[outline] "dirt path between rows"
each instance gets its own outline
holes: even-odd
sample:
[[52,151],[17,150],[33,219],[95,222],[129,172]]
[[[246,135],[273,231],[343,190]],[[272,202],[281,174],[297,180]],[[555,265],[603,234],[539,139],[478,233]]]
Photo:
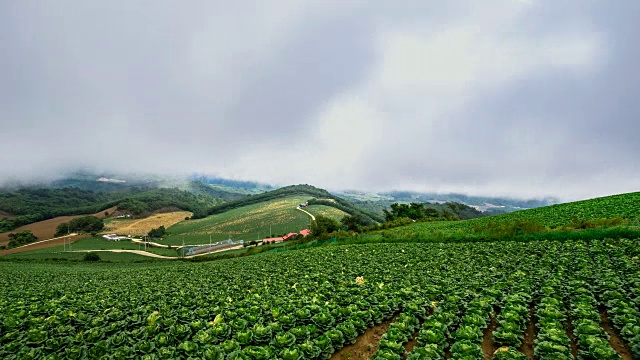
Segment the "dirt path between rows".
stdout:
[[529,311],[529,318],[526,329],[525,336],[523,343],[519,348],[519,351],[525,354],[530,360],[534,360],[534,341],[537,336],[537,329],[535,324],[535,320],[534,311],[533,305],[531,305]]
[[616,332],[613,328],[611,323],[604,308],[605,307],[600,307],[600,324],[603,329],[610,335],[609,342],[613,348],[623,360],[632,360],[633,358],[632,354],[630,350],[623,340]]
[[361,335],[356,338],[356,343],[351,345],[346,346],[336,352],[330,359],[333,360],[369,360],[375,353],[382,336],[386,333],[391,323],[395,320],[395,315],[393,318],[368,329]]
[[488,360],[492,359],[493,355],[497,348],[496,347],[493,340],[493,333],[497,328],[497,321],[496,316],[493,312],[491,316],[491,321],[489,327],[483,331],[483,337],[482,348],[485,360]]

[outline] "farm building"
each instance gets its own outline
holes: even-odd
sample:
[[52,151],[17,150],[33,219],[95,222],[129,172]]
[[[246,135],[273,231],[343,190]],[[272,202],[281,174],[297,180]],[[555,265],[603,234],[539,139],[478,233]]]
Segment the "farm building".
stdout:
[[283,237],[283,241],[295,239],[298,235],[298,233],[297,233],[292,232],[287,234]]
[[109,234],[101,236],[108,241],[113,241],[128,240],[129,238],[130,237],[123,236],[119,236],[115,234]]
[[304,229],[303,231],[302,229],[299,233],[301,236],[305,237],[311,234],[311,231],[308,229]]

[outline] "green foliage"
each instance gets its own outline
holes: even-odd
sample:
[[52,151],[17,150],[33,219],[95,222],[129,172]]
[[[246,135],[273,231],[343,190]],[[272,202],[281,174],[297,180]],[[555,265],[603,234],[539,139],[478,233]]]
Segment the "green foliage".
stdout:
[[61,236],[65,235],[69,232],[79,232],[90,233],[94,234],[100,231],[104,228],[104,223],[103,219],[98,218],[94,216],[84,216],[73,219],[67,223],[62,223],[57,226],[55,236]]
[[[566,333],[570,316],[581,359],[615,359],[616,355],[596,317],[603,305],[615,328],[634,352],[640,347],[638,299],[640,295],[639,240],[612,240],[516,242],[508,241],[431,244],[399,243],[329,246],[204,263],[168,262],[118,264],[101,262],[49,263],[0,261],[0,358],[186,358],[217,359],[327,359],[373,326],[391,320],[373,359],[443,359],[447,349],[454,359],[482,359],[482,333],[495,315],[501,334],[512,333],[519,339],[532,311],[539,334],[534,345],[535,358],[572,359],[571,342]],[[513,344],[494,355],[497,359],[523,359]],[[408,355],[402,345],[418,332],[418,346]],[[499,341],[511,341],[507,335]]]
[[6,232],[21,226],[59,216],[91,214],[101,212],[110,207],[117,206],[121,210],[128,211],[135,215],[143,214],[163,208],[173,207],[201,214],[205,213],[205,209],[217,203],[217,200],[208,195],[197,195],[189,192],[176,189],[167,189],[129,188],[124,190],[111,192],[100,192],[73,188],[51,189],[38,189],[26,188],[13,191],[0,191],[0,210],[18,216],[0,220],[0,232]]
[[319,215],[315,219],[315,221],[312,221],[310,229],[313,236],[319,238],[324,238],[330,233],[340,230],[340,224],[335,220],[331,218]]
[[367,225],[373,224],[377,221],[381,220],[377,215],[366,213],[358,209],[346,200],[335,197],[325,190],[316,188],[309,185],[293,185],[262,193],[261,194],[249,195],[243,198],[209,208],[206,213],[194,212],[193,219],[202,218],[208,215],[220,214],[228,211],[246,206],[281,198],[298,195],[299,196],[309,196],[324,199],[331,198],[335,201],[309,200],[309,205],[316,204],[325,205],[337,208],[351,215],[360,215],[363,221]]
[[[640,201],[640,192],[636,192],[562,204],[554,205],[504,214],[461,221],[447,221],[419,222],[387,231],[385,236],[400,238],[412,238],[427,237],[434,238],[440,235],[445,238],[456,237],[499,238],[521,234],[530,234],[549,229],[558,231],[576,228],[571,225],[578,225],[587,229],[599,226],[610,226],[632,222],[637,222],[640,218],[640,209],[637,205]],[[549,236],[554,236],[552,231]]]
[[342,226],[346,228],[348,231],[359,232],[361,231],[361,219],[359,215],[345,215],[341,220],[341,222]]
[[307,197],[301,196],[289,196],[291,197],[280,198],[241,207],[201,219],[194,219],[176,224],[167,229],[170,234],[164,237],[164,241],[170,244],[181,244],[183,237],[188,244],[200,244],[209,243],[210,235],[213,241],[220,241],[228,239],[230,234],[233,240],[252,240],[269,237],[270,226],[272,234],[286,234],[290,232],[296,232],[308,228],[310,221],[310,216],[296,209],[299,203],[306,201]]
[[101,259],[99,255],[97,253],[93,252],[88,252],[84,255],[83,260],[84,261],[90,261],[88,262],[100,261]]
[[353,216],[357,216],[359,221],[359,225],[366,226],[370,226],[383,221],[384,219],[377,214],[358,207],[348,201],[327,193],[322,197],[327,197],[330,199],[321,199],[313,198],[308,201],[308,205],[321,205],[333,207]]
[[165,227],[162,224],[160,227],[152,229],[153,230],[149,231],[148,236],[152,238],[161,238],[165,235],[166,231]]
[[33,235],[33,233],[29,230],[24,230],[16,233],[12,233],[8,235],[9,241],[7,245],[8,248],[12,248],[28,244],[37,241],[37,237]]

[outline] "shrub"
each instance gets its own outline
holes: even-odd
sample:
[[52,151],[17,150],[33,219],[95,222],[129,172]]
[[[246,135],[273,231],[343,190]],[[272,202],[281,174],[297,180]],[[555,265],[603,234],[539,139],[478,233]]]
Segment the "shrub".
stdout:
[[85,254],[83,258],[83,261],[100,261],[101,259],[97,253],[93,252],[89,252]]

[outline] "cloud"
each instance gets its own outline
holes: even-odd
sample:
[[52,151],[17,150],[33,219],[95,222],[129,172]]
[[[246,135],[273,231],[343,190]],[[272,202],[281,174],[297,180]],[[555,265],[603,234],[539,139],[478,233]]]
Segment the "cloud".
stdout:
[[0,180],[55,175],[82,165],[99,170],[172,174],[205,173],[277,183],[309,183],[328,188],[401,189],[531,197],[553,196],[570,199],[637,190],[640,171],[637,160],[640,106],[635,99],[640,83],[635,67],[640,49],[632,37],[640,30],[633,17],[640,6],[631,0],[617,4],[513,0],[429,2],[419,1],[382,2],[282,1],[268,3],[191,2],[187,4],[129,2],[11,3],[0,5],[0,51],[7,56],[0,58],[0,130]]

